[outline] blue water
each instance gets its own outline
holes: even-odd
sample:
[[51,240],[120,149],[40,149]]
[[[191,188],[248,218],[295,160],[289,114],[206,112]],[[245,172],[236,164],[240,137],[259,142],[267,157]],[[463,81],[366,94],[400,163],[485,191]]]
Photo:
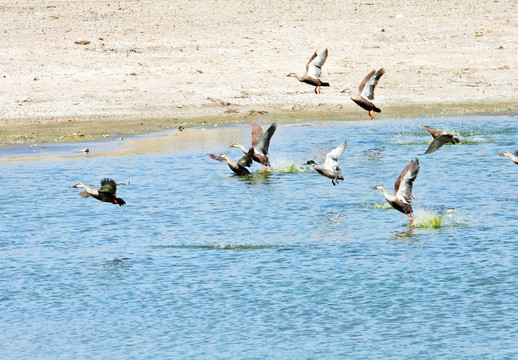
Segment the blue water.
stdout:
[[[212,160],[205,154],[225,151],[234,159],[240,156],[239,150],[225,148],[231,143],[197,144],[184,148],[143,155],[69,158],[57,157],[0,163],[0,358],[11,359],[383,359],[518,359],[518,194],[517,190],[518,166],[497,154],[518,149],[518,123],[514,116],[401,120],[382,122],[331,122],[279,125],[270,145],[273,172],[245,177],[233,176],[226,165]],[[421,169],[414,184],[416,227],[411,229],[406,216],[387,206],[381,192],[369,190],[379,182],[391,189],[398,175],[414,156],[420,159]],[[80,181],[96,186],[102,177],[112,177],[119,183],[118,194],[128,203],[123,207],[82,198],[70,186]],[[340,163],[345,179],[337,186],[302,164],[311,159],[321,163],[323,155],[346,139],[348,144]],[[421,156],[432,139],[422,124],[455,132],[465,141],[459,146],[446,145],[431,155]],[[250,126],[228,128],[239,142],[249,143]],[[226,129],[206,130],[224,138]],[[4,149],[0,156],[11,156],[14,150]],[[75,146],[94,148],[99,145],[89,143]]]

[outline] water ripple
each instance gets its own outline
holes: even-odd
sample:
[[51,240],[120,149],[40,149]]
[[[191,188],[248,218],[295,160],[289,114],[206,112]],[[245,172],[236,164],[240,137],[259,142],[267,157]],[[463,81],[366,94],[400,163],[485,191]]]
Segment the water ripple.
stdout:
[[[167,147],[161,152],[128,156],[63,158],[54,157],[30,161],[0,163],[0,205],[2,212],[0,243],[2,356],[9,359],[46,358],[333,358],[383,359],[392,358],[517,358],[516,344],[518,256],[516,179],[518,168],[507,159],[495,157],[504,150],[513,151],[518,139],[518,127],[515,117],[469,117],[376,122],[328,122],[313,126],[279,126],[269,148],[273,169],[263,173],[255,163],[250,176],[234,176],[228,168],[209,159],[205,153],[225,150],[228,140],[249,141],[249,126],[239,126],[216,132],[223,142],[218,149],[216,140],[199,144],[194,139],[184,146]],[[408,161],[424,151],[431,138],[422,125],[458,132],[464,141],[458,146],[444,146],[432,155],[419,155],[421,169],[414,185],[416,227],[409,227],[407,217],[389,206],[380,193],[369,189],[382,182],[390,189]],[[111,177],[121,184],[117,192],[128,204],[122,207],[82,198],[70,186],[80,181],[95,185],[104,177]],[[321,162],[324,154],[345,139],[348,146],[339,164],[346,179],[336,186],[304,163],[311,158]],[[202,139],[210,139],[210,130],[204,130]],[[68,152],[66,145],[57,155]]]

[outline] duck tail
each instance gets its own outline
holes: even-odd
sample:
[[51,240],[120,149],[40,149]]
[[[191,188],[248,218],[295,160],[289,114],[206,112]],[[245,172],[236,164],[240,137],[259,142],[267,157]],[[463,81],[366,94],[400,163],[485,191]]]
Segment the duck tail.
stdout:
[[327,82],[322,82],[320,86],[328,87],[331,85]]
[[381,109],[380,109],[376,107],[374,107],[373,111],[377,113],[381,113]]
[[120,206],[124,205],[127,203],[121,198],[119,198],[115,197],[114,199],[114,203],[119,205]]

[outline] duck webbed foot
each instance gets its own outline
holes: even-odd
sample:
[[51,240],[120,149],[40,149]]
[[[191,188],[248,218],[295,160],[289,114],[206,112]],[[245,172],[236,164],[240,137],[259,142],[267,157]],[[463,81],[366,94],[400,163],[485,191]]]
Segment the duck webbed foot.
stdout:
[[371,120],[375,118],[373,111],[374,110],[370,110],[369,112],[369,116]]
[[410,220],[410,224],[413,228],[414,224],[414,221],[412,215],[413,214],[407,214]]

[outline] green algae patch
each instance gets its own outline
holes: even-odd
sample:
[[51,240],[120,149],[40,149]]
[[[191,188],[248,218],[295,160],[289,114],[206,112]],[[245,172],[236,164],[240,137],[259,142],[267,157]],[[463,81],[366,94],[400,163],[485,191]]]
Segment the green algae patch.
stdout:
[[414,226],[419,227],[433,228],[437,228],[441,227],[441,221],[443,216],[439,217],[436,215],[431,215],[422,219],[418,222],[414,222]]

